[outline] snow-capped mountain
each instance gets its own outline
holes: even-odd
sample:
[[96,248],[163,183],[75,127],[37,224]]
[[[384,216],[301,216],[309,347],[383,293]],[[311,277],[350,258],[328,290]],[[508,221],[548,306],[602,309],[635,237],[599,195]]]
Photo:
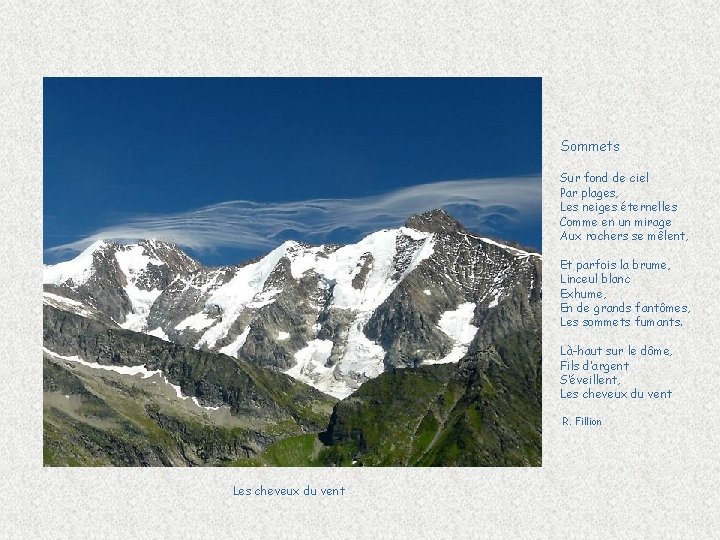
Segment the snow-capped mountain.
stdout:
[[148,334],[197,349],[215,351],[259,365],[274,368],[336,397],[344,397],[389,368],[460,361],[472,346],[488,343],[534,320],[539,329],[541,294],[541,255],[473,235],[443,211],[437,210],[410,218],[402,228],[377,231],[354,244],[313,246],[288,240],[263,257],[237,266],[204,267],[175,246],[156,240],[144,240],[130,246],[98,241],[70,261],[44,267],[44,303],[114,326]]

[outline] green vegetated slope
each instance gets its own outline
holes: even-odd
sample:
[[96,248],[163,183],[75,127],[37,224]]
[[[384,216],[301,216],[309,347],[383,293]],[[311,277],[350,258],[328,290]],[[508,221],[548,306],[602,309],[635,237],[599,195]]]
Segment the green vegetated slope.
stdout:
[[320,457],[325,447],[321,441],[318,433],[311,433],[302,435],[292,436],[274,443],[269,446],[260,454],[251,458],[241,458],[228,465],[246,467],[256,466],[305,467],[323,466],[324,464]]
[[[521,353],[529,344],[520,342],[519,335],[504,340],[495,347],[472,354],[456,366],[437,365],[413,370],[395,370],[367,383],[355,394],[335,407],[325,439],[332,446],[326,453],[327,461],[340,465],[350,464],[395,466],[402,465],[431,466],[539,466],[541,462],[541,392],[539,347],[533,358]],[[513,364],[513,354],[528,366],[524,370]]]
[[235,465],[299,466],[541,466],[541,357],[539,336],[535,333],[521,332],[502,339],[493,347],[472,353],[459,364],[434,365],[411,369],[393,369],[366,383],[350,397],[336,404],[327,430],[319,435],[308,434],[289,438],[273,444],[253,459],[240,459]]
[[[472,351],[459,363],[390,370],[365,383],[355,394],[339,402],[282,374],[220,354],[193,350],[149,336],[111,327],[55,308],[45,307],[45,346],[56,354],[44,354],[44,460],[46,465],[127,465],[131,466],[194,465],[278,466],[539,466],[541,462],[541,352],[539,332],[514,332],[487,348]],[[88,367],[56,356],[68,355],[79,350],[85,360],[110,365],[145,365],[148,370],[162,370],[162,374],[144,378]],[[168,383],[180,386],[184,399]],[[197,405],[187,396],[196,396]]]
[[[47,305],[44,310],[44,344],[51,353],[44,353],[44,464],[49,465],[205,465],[222,464],[257,455],[270,445],[291,436],[323,431],[328,422],[334,399],[281,373],[255,366],[222,354],[199,351],[149,336],[112,327]],[[121,375],[113,371],[90,367],[62,358],[75,356],[79,352],[86,361],[115,366],[145,366],[149,371],[162,370],[149,377]],[[171,384],[180,388],[180,398]]]

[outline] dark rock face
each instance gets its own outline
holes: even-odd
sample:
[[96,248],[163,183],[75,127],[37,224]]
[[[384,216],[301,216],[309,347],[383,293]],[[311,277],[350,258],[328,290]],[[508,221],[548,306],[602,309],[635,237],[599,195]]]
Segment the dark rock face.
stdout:
[[355,276],[352,281],[352,286],[356,289],[362,289],[366,281],[368,273],[372,267],[373,261],[373,257],[371,253],[367,252],[362,255],[359,259],[358,266],[360,266],[360,270]]
[[[385,362],[388,367],[414,367],[425,361],[441,358],[448,353],[452,345],[451,341],[438,327],[439,315],[468,301],[476,305],[473,323],[479,330],[476,338],[480,344],[488,345],[498,339],[531,323],[539,329],[541,312],[541,259],[531,254],[519,256],[448,225],[445,212],[431,213],[433,218],[438,218],[439,230],[453,230],[449,234],[437,232],[432,256],[421,262],[413,272],[404,279],[373,315],[365,328],[366,335],[382,344],[388,353]],[[433,222],[421,216],[418,219],[431,226]],[[418,223],[412,217],[408,222]]]
[[87,282],[74,289],[76,297],[108,316],[113,320],[120,322],[124,322],[126,313],[131,310],[130,301],[122,287],[126,282],[126,278],[122,273],[114,256],[115,246],[108,246],[94,253],[93,264],[95,271]]
[[449,234],[461,232],[466,232],[462,225],[445,211],[441,209],[436,209],[417,215],[413,215],[407,219],[405,225],[408,227],[419,231],[444,234]]
[[[118,262],[117,254],[127,253],[132,247],[105,242],[92,253],[92,261],[88,279],[80,282],[71,279],[63,283],[57,284],[46,283],[44,286],[47,291],[79,301],[94,309],[108,319],[120,324],[125,322],[128,314],[133,311],[133,305],[126,291],[130,276],[125,275]],[[136,244],[143,256],[156,262],[147,265],[146,269],[134,279],[134,284],[139,290],[148,291],[155,289],[163,290],[172,282],[177,274],[190,274],[199,268],[199,264],[173,245],[158,241],[143,240]]]
[[[273,380],[273,388],[289,390],[297,383],[288,376],[268,370],[264,370],[225,355],[197,350],[170,343],[155,337],[125,330],[107,327],[90,319],[44,306],[44,344],[50,351],[65,356],[80,355],[83,359],[105,365],[124,366],[144,365],[149,370],[161,370],[170,382],[179,386],[185,395],[195,396],[206,405],[228,405],[233,412],[248,415],[272,416],[279,411],[276,402],[256,384],[256,379],[260,377]],[[327,399],[320,391],[301,385],[302,393],[298,398],[307,401]]]
[[[44,368],[44,390],[46,394],[46,439],[58,464],[72,464],[73,459],[88,464],[142,465],[181,465],[204,464],[250,457],[283,437],[321,430],[325,427],[332,399],[316,390],[280,373],[254,366],[222,354],[196,350],[132,331],[109,327],[91,319],[45,305],[44,312],[44,346],[53,353],[46,353]],[[143,382],[142,378],[119,375],[112,371],[84,367],[80,362],[64,359],[76,357],[105,366],[143,366],[149,372],[160,370],[164,379]],[[170,385],[176,385],[182,397],[176,396]],[[66,394],[67,404],[58,394]],[[156,446],[148,443],[157,438]],[[80,406],[69,406],[79,400]],[[77,438],[67,438],[73,432]]]

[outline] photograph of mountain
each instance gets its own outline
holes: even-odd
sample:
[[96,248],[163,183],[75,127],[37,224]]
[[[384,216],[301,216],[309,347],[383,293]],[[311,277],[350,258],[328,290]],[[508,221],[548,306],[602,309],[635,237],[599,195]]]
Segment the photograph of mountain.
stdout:
[[378,79],[316,78],[131,79],[45,78],[44,86],[43,440],[45,466],[540,466],[542,446],[541,87],[539,78]]

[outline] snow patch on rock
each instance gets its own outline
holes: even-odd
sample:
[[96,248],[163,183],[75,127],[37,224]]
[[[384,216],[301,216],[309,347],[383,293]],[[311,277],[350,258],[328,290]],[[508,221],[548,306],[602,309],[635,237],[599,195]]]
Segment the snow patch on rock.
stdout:
[[346,382],[335,377],[336,366],[325,367],[333,347],[333,341],[316,339],[308,342],[306,346],[295,353],[296,364],[284,373],[298,380],[315,387],[328,394],[341,399],[348,396],[353,391]]
[[471,324],[476,306],[476,304],[471,302],[461,304],[456,310],[444,312],[441,317],[438,326],[446,335],[454,341],[454,344],[451,352],[441,359],[426,361],[425,364],[433,364],[457,362],[466,354],[469,346],[478,331],[478,327]]
[[86,317],[92,317],[92,313],[89,308],[80,302],[75,300],[43,291],[43,303],[64,310],[73,312]]
[[46,265],[43,269],[43,284],[61,285],[70,282],[75,286],[84,284],[91,277],[94,255],[96,251],[101,249],[108,244],[103,241],[96,241],[73,259],[53,265]]
[[[402,280],[422,262],[433,254],[434,234],[403,227],[399,229],[383,230],[369,235],[357,243],[340,247],[328,255],[320,248],[299,249],[294,245],[290,255],[292,276],[298,280],[309,270],[315,271],[321,278],[321,283],[332,284],[331,307],[352,311],[356,317],[350,325],[343,353],[336,365],[329,368],[323,367],[332,349],[332,342],[327,340],[313,340],[295,355],[297,364],[286,373],[324,392],[337,397],[346,397],[367,379],[374,378],[384,371],[385,350],[378,344],[368,339],[363,330],[373,313],[390,295]],[[412,241],[423,242],[415,249],[407,266],[399,277],[394,265],[399,237],[409,237]],[[361,288],[357,288],[352,284],[364,265],[358,263],[369,253],[373,257]]]
[[153,330],[147,332],[148,335],[152,336],[157,337],[164,340],[164,341],[171,342],[171,341],[167,335],[162,329],[161,327],[158,327]]
[[213,291],[204,304],[207,309],[220,309],[223,317],[219,321],[206,331],[198,342],[197,346],[205,345],[212,347],[221,339],[226,336],[230,328],[241,313],[247,308],[259,308],[274,302],[279,290],[264,291],[266,281],[279,262],[285,255],[286,243],[273,250],[259,261],[239,268],[231,280]]
[[197,331],[202,330],[210,326],[216,322],[215,320],[209,317],[203,311],[192,315],[186,318],[175,326],[175,329],[181,331],[189,328]]
[[174,390],[177,398],[184,400],[190,399],[196,405],[201,408],[208,410],[216,410],[221,407],[207,407],[201,405],[195,396],[185,396],[182,392],[180,386],[170,383],[160,370],[148,370],[145,365],[133,366],[114,366],[104,365],[93,362],[89,362],[80,358],[79,356],[66,356],[60,355],[43,347],[43,352],[55,358],[79,364],[93,369],[97,369],[114,372],[121,375],[134,376],[140,375],[144,379],[156,376],[161,377],[164,382]]
[[237,336],[233,342],[226,346],[220,349],[219,352],[233,357],[237,357],[238,352],[242,347],[247,339],[250,331],[250,325],[247,325],[241,334]]
[[147,290],[137,286],[150,265],[162,266],[164,262],[145,254],[145,247],[137,244],[124,247],[116,251],[115,257],[121,270],[126,278],[127,282],[124,289],[131,303],[132,309],[126,316],[126,320],[120,327],[139,332],[147,330],[146,323],[151,307],[163,291],[156,289]]

